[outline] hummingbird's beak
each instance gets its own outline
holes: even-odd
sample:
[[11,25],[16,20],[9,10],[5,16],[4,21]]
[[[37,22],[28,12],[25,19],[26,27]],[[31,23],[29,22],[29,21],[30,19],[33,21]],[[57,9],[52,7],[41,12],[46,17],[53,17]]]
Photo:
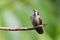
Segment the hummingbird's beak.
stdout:
[[35,11],[34,9],[33,11]]
[[35,12],[36,12],[36,10],[32,10]]
[[34,14],[35,16],[35,10],[33,10]]
[[32,11],[35,12],[35,10]]

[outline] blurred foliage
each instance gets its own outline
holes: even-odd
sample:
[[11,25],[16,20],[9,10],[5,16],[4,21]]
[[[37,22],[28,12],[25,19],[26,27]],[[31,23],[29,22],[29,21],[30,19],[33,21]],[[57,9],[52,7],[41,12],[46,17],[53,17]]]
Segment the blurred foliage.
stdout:
[[30,17],[33,13],[33,10],[37,9],[38,10],[43,21],[43,23],[46,23],[47,25],[48,26],[44,27],[44,33],[42,34],[38,34],[35,30],[27,31],[20,31],[22,32],[18,31],[0,31],[0,40],[60,40],[60,0],[0,0],[0,26],[3,27],[30,27],[28,26],[32,27],[31,20],[30,22]]

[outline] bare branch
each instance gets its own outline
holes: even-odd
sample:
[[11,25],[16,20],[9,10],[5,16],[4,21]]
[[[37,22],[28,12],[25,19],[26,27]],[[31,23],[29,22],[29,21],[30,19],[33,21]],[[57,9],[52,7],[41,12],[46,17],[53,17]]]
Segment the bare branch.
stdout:
[[30,30],[34,30],[34,29],[46,26],[46,24],[41,24],[43,25],[39,25],[39,27],[35,27],[25,28],[12,28],[4,27],[0,27],[0,30],[4,30],[11,31],[23,31]]

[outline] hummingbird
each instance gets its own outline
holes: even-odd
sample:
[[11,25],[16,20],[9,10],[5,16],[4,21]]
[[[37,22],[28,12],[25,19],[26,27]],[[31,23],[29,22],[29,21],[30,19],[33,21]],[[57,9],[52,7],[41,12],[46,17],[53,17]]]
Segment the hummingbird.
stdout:
[[42,34],[43,32],[43,27],[41,27],[37,26],[42,24],[42,20],[40,16],[39,17],[39,12],[37,10],[33,10],[34,14],[33,12],[33,16],[30,17],[32,22],[32,25],[35,27],[40,27],[35,29],[38,34]]

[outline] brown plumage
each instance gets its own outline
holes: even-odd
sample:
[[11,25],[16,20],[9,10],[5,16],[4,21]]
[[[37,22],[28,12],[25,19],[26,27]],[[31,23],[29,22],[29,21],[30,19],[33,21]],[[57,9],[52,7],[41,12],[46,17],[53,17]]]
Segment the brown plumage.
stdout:
[[[39,27],[37,26],[42,24],[42,21],[37,10],[34,10],[34,13],[32,17],[31,15],[31,20],[34,27]],[[41,26],[40,28],[36,28],[36,31],[40,34],[44,33],[43,32],[43,28]]]

